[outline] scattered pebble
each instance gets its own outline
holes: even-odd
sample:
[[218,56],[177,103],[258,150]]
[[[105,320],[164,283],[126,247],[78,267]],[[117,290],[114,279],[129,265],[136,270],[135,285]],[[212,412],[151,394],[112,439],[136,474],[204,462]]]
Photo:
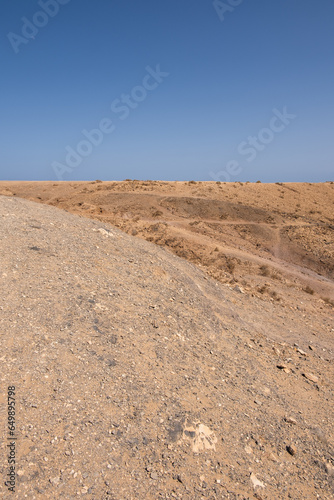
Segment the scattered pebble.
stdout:
[[52,485],[54,486],[58,486],[60,483],[60,478],[58,477],[53,477],[55,478],[50,478],[50,480],[49,480]]
[[286,447],[286,448],[289,454],[292,456],[296,455],[297,451],[296,447],[292,444],[291,444]]
[[292,417],[285,417],[285,419],[284,419],[286,423],[292,424],[295,425],[297,424],[297,421]]
[[319,379],[317,379],[319,378],[311,373],[307,372],[306,372],[302,374],[305,378],[315,383],[317,383]]
[[250,478],[251,481],[253,485],[254,489],[256,489],[258,487],[264,488],[264,484],[259,480],[258,479],[254,473],[251,473]]
[[327,462],[325,464],[326,472],[330,475],[334,475],[334,467],[331,463]]
[[282,363],[280,363],[277,365],[277,369],[278,368],[284,372],[286,373],[290,373],[291,371],[286,364]]

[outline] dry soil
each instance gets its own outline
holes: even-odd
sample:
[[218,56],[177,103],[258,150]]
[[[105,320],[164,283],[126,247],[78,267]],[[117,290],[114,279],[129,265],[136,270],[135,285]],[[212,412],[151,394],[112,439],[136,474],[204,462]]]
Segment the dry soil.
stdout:
[[[0,299],[1,321],[1,409],[2,435],[1,498],[166,499],[329,499],[334,498],[333,419],[333,184],[257,184],[175,183],[131,181],[94,183],[0,183],[0,218],[2,295]],[[15,385],[16,411],[16,487],[14,495],[5,486],[8,463],[7,389]]]

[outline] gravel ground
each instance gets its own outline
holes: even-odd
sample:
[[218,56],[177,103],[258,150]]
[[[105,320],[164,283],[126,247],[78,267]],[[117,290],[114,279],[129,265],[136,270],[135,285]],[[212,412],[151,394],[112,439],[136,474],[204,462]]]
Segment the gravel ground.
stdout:
[[[321,321],[329,336],[320,338],[311,319],[297,311],[285,310],[278,304],[264,303],[212,280],[195,266],[150,243],[132,237],[109,225],[21,199],[0,196],[1,277],[3,292],[0,298],[1,322],[1,392],[2,452],[0,498],[31,499],[166,499],[170,498],[283,499],[334,499],[332,318],[323,311]],[[16,485],[13,494],[5,484],[9,468],[8,462],[7,387],[15,388]],[[288,332],[292,342],[286,341]]]

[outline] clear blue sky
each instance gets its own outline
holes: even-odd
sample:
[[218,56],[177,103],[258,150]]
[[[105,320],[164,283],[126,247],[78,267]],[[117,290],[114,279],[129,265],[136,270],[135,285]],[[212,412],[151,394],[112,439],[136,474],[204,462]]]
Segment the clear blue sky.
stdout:
[[2,0],[0,24],[1,36],[0,52],[1,70],[0,86],[1,110],[0,132],[1,142],[0,179],[5,180],[121,180],[126,178],[176,180],[304,181],[315,182],[333,180],[334,56],[334,0],[223,0],[214,4],[213,0],[32,0]]

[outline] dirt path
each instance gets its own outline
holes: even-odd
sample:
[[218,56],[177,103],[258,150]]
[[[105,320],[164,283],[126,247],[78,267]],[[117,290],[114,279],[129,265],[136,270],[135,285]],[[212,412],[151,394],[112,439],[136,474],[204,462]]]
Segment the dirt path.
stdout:
[[[267,258],[256,256],[245,250],[230,247],[222,245],[216,242],[214,243],[211,238],[203,234],[199,235],[190,232],[188,228],[189,224],[176,221],[166,221],[169,227],[172,227],[176,233],[180,233],[181,237],[200,244],[207,243],[208,248],[218,247],[219,250],[230,257],[236,257],[245,261],[253,262],[259,265],[266,265],[283,273],[288,277],[295,277],[302,283],[306,285],[311,285],[320,294],[324,294],[334,298],[334,283],[333,281],[314,272],[307,268],[293,264],[282,260],[277,257],[272,255]],[[275,247],[279,245],[279,236],[277,236]]]

